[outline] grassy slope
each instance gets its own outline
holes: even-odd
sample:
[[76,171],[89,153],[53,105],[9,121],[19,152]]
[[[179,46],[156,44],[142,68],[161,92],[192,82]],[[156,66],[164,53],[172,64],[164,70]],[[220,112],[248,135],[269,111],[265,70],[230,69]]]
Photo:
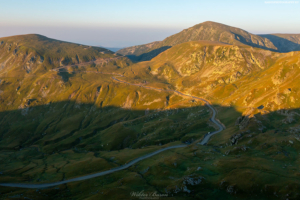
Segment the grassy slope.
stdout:
[[32,72],[36,75],[44,73],[48,70],[60,66],[72,64],[76,64],[102,58],[111,58],[116,56],[110,51],[102,48],[86,46],[78,44],[70,43],[52,39],[39,35],[32,34],[30,35],[24,35],[0,38],[0,51],[1,55],[0,60],[1,65],[0,76],[19,76],[30,75]]
[[[94,47],[62,41],[49,38],[41,35],[33,34],[23,35],[15,36],[0,38],[2,45],[6,47],[8,51],[12,50],[16,50],[16,54],[20,50],[22,53],[30,51],[35,51],[42,56],[48,56],[52,58],[71,57],[79,56],[79,61],[84,60],[85,55],[87,58],[96,57],[100,57],[102,52],[112,56],[113,52],[103,48],[98,47]],[[7,48],[10,47],[10,50]]]

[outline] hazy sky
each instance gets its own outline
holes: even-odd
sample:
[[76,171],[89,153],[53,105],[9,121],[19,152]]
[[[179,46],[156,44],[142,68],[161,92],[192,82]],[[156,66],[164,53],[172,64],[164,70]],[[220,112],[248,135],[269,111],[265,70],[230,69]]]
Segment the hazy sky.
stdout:
[[164,39],[166,37],[199,23],[206,21],[213,21],[241,28],[252,33],[300,33],[300,1],[286,1],[242,0],[205,0],[153,0],[151,1],[143,0],[54,0],[49,1],[38,0],[0,0],[0,37],[22,34],[35,33],[41,34],[51,38],[91,45],[99,45],[109,47],[122,47],[136,45]]

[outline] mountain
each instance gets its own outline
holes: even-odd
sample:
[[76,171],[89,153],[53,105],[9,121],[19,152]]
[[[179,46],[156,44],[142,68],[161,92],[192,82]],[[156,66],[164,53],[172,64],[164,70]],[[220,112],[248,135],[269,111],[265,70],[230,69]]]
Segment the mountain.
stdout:
[[[153,47],[159,44],[161,42],[155,41],[157,42],[152,42],[147,44],[134,46],[121,49],[116,52],[122,55],[126,55],[130,57],[130,55],[133,60],[135,56],[138,56],[144,53],[145,52],[146,52]],[[145,58],[144,60],[146,60]]]
[[1,64],[1,69],[0,73],[3,74],[9,75],[12,73],[23,73],[25,72],[29,74],[47,70],[55,68],[59,66],[67,65],[76,64],[83,62],[87,62],[98,59],[102,58],[115,57],[114,53],[108,50],[103,48],[87,46],[51,39],[41,35],[31,34],[29,35],[24,35],[0,38],[0,50],[1,56],[0,60]]
[[[179,44],[174,46],[155,57],[150,61],[138,63],[132,66],[132,70],[134,74],[127,72],[126,77],[141,77],[140,82],[148,77],[157,82],[168,84],[176,90],[195,95],[196,96],[206,96],[207,99],[213,98],[216,104],[231,105],[248,108],[252,107],[256,108],[260,106],[271,106],[273,110],[290,107],[297,108],[300,104],[296,101],[297,91],[295,87],[298,83],[299,67],[299,52],[280,53],[253,47],[246,45],[233,45],[216,42],[204,41],[195,41]],[[290,94],[289,90],[294,91],[296,96],[287,97],[281,97],[286,100],[278,100],[277,95]],[[257,98],[252,97],[255,93],[259,93]],[[221,101],[216,99],[223,99]],[[259,97],[260,95],[265,98]]]
[[[131,62],[127,58],[118,56],[113,52],[103,48],[81,45],[52,39],[39,35],[32,34],[30,35],[24,35],[0,38],[0,81],[2,86],[0,99],[6,99],[0,106],[0,111],[8,109],[13,109],[26,106],[30,98],[35,99],[31,104],[38,102],[43,103],[51,101],[46,94],[39,93],[50,89],[48,81],[52,79],[61,86],[68,85],[69,78],[75,75],[67,72],[69,70],[74,70],[81,66],[81,69],[97,70],[97,67],[101,67],[104,70],[112,70],[128,66]],[[31,83],[40,89],[33,89]],[[62,88],[57,88],[54,85],[52,89],[60,90]],[[33,98],[35,91],[37,96]],[[56,95],[54,99],[58,97]]]
[[[276,35],[272,37],[268,35],[258,35],[252,34],[244,30],[219,23],[208,21],[196,25],[164,39],[163,41],[148,44],[125,48],[116,52],[125,55],[135,61],[141,61],[150,60],[157,55],[172,46],[186,42],[191,41],[196,41],[205,40],[210,41],[221,42],[227,44],[241,45],[244,44],[254,47],[280,52],[288,52],[294,49],[298,49],[298,44],[294,42],[299,42],[299,35],[293,36],[282,36],[276,36],[282,38],[281,40],[275,39]],[[297,47],[290,47],[290,44],[292,44]]]
[[[55,40],[39,35],[25,35],[0,38],[0,183],[16,182],[40,184],[60,181],[108,170],[125,164],[165,147],[186,144],[186,147],[165,151],[143,160],[124,170],[87,180],[73,182],[43,189],[31,189],[0,187],[0,194],[2,198],[59,199],[134,199],[132,191],[151,191],[151,194],[165,194],[174,199],[266,199],[287,199],[300,199],[299,192],[300,110],[300,89],[300,52],[278,52],[284,50],[285,40],[297,43],[297,35],[276,35],[278,40],[272,35],[255,36],[239,29],[211,22],[207,22],[185,30],[162,41],[125,50],[134,56],[139,53],[148,61],[132,62],[126,57],[102,48],[76,44]],[[219,129],[212,120],[213,112],[205,103],[209,103],[216,113],[216,120],[220,121],[224,130],[212,136],[206,145],[198,144],[206,135]],[[150,61],[151,53],[157,54]],[[196,29],[202,34],[194,34]],[[185,41],[193,38],[198,41]],[[297,49],[297,45],[289,48]]]
[[123,49],[124,48],[114,47],[105,47],[99,46],[99,47],[107,49],[111,51],[116,52],[119,50]]
[[300,34],[268,34],[264,35],[260,35],[260,36],[268,39],[277,47],[279,52],[283,52],[298,51],[300,50]]
[[110,50],[114,52],[116,52],[121,49],[123,48],[111,47],[103,47]]

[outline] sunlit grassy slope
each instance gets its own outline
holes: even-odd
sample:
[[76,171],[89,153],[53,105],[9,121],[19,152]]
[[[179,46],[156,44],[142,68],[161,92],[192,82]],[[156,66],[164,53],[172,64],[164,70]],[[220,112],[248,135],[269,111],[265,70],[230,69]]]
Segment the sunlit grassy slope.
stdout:
[[50,69],[63,65],[65,65],[91,61],[101,58],[105,58],[116,57],[111,51],[98,47],[94,47],[71,43],[61,41],[48,38],[41,35],[31,34],[29,35],[24,35],[8,37],[0,39],[0,48],[1,58],[0,56],[1,68],[0,75],[12,76],[17,75],[31,74],[33,73],[36,75],[41,72],[43,73]]
[[[272,111],[283,108],[297,108],[300,106],[297,100],[299,95],[298,87],[299,81],[299,52],[281,53],[276,53],[266,50],[244,46],[227,45],[213,42],[202,41],[198,42],[190,42],[177,45],[158,55],[150,61],[135,64],[131,67],[134,72],[128,71],[127,77],[143,80],[148,80],[150,85],[158,82],[166,84],[171,88],[198,96],[204,96],[216,103],[226,106],[237,106],[241,109],[256,108],[262,105],[264,111]],[[155,83],[151,83],[150,79],[153,79]]]

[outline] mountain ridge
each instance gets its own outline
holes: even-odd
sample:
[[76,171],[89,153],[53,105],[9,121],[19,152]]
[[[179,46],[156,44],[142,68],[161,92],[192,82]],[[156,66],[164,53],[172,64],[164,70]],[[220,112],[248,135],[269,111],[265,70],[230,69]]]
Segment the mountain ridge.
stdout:
[[15,72],[23,74],[28,74],[33,71],[46,71],[61,66],[73,64],[78,64],[83,62],[87,62],[99,59],[112,58],[118,56],[113,52],[103,48],[84,45],[52,39],[42,35],[36,34],[28,34],[26,35],[19,35],[0,38],[0,51],[1,55],[0,60],[1,67],[0,70],[0,74],[6,73],[6,75],[11,74]]
[[[298,44],[295,44],[296,47],[289,47],[290,43],[293,43],[292,38],[287,36],[283,36],[288,42],[279,41],[278,43],[276,38],[271,41],[268,34],[264,35],[258,35],[252,34],[242,29],[211,21],[207,21],[193,26],[189,28],[185,29],[180,32],[170,36],[164,39],[163,41],[157,42],[153,45],[148,44],[129,47],[116,51],[120,54],[129,56],[130,59],[134,56],[133,61],[141,61],[150,60],[158,54],[174,45],[190,41],[196,41],[203,40],[216,41],[225,43],[230,44],[241,45],[243,44],[251,46],[269,50],[279,52],[287,52],[300,49]],[[300,41],[300,37],[297,37],[297,42]],[[148,53],[147,57],[143,56]]]

